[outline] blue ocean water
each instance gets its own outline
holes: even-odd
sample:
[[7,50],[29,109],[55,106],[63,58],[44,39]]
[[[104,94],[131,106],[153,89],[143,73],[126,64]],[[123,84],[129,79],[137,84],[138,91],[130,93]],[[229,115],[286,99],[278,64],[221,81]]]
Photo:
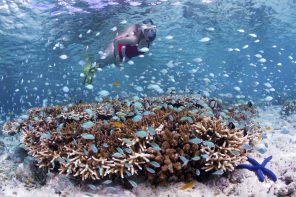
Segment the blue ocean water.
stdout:
[[[248,0],[244,1],[216,0],[194,0],[189,1],[165,0],[149,0],[143,1],[115,0],[0,0],[0,112],[2,121],[29,108],[50,105],[60,105],[81,100],[89,102],[100,100],[107,90],[110,96],[153,96],[166,94],[171,88],[175,88],[178,94],[199,92],[206,95],[232,101],[242,100],[246,101],[251,100],[258,104],[280,104],[287,99],[295,97],[296,61],[295,53],[296,49],[296,0]],[[92,88],[88,88],[83,85],[81,75],[84,62],[95,60],[117,34],[122,32],[130,25],[141,22],[147,18],[151,18],[157,26],[157,37],[148,53],[143,57],[135,57],[122,68],[114,67],[107,67],[97,72]]]

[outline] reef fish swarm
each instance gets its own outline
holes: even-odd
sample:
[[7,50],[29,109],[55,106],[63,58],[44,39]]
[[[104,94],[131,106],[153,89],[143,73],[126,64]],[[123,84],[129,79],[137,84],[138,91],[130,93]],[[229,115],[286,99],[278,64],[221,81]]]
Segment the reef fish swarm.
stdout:
[[57,106],[42,108],[32,108],[28,113],[4,125],[3,130],[10,134],[22,131],[22,142],[26,147],[28,151],[38,162],[39,167],[79,176],[82,180],[91,179],[95,180],[118,177],[125,179],[137,174],[146,174],[150,183],[157,184],[177,180],[187,180],[208,173],[220,175],[228,171],[233,171],[235,167],[247,159],[247,147],[251,147],[261,133],[261,129],[252,119],[256,113],[250,104],[243,106],[228,108],[223,107],[218,101],[208,99],[204,97],[169,96],[153,98],[113,99],[106,100],[100,103],[88,104],[77,104],[64,107]]

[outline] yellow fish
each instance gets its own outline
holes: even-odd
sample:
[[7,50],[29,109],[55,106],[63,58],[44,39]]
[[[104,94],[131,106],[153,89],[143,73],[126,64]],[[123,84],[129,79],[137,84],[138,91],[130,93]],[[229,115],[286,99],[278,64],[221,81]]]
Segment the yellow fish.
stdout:
[[187,183],[180,188],[182,190],[184,190],[193,188],[194,184],[194,182],[191,182]]
[[257,139],[258,137],[258,141],[254,144],[255,146],[261,143],[262,140],[262,136],[258,136]]
[[271,129],[270,125],[269,127],[268,125],[266,128],[267,131],[270,131]]
[[113,122],[112,121],[113,126],[117,128],[121,128],[125,125],[121,122],[117,121]]
[[120,83],[118,82],[114,82],[113,85],[115,87],[119,87],[120,85]]

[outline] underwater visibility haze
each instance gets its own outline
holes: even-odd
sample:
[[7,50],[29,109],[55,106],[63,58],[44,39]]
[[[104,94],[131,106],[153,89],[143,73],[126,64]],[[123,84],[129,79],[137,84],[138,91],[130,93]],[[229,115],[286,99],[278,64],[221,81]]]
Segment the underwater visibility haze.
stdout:
[[[145,196],[150,191],[138,189],[135,179],[129,178],[138,173],[146,175],[148,182],[158,185],[176,181],[191,181],[180,187],[168,186],[167,193],[158,189],[156,194],[185,196],[192,190],[191,196],[206,193],[213,197],[222,192],[222,196],[245,196],[249,193],[259,196],[296,196],[296,173],[287,175],[295,159],[296,97],[296,0],[286,0],[138,0],[0,0],[0,123],[3,127],[2,132],[11,136],[1,136],[0,151],[1,177],[15,177],[26,186],[36,182],[45,186],[33,191],[39,195],[47,192],[46,188],[54,188],[55,194],[61,194],[67,186],[71,195],[75,184],[66,178],[53,178],[46,170],[59,172],[86,180],[87,188],[94,191],[101,190],[101,195],[110,193],[119,194],[122,190],[117,186],[107,189],[88,180],[102,180],[104,185],[110,185],[117,177],[133,189],[133,193],[125,189],[125,196]],[[118,49],[120,44],[118,39],[129,39],[133,36],[118,36],[135,24],[140,24],[142,37],[148,44],[145,53],[135,52],[138,56],[129,59],[119,66],[114,64],[97,68],[90,83],[83,83],[86,73],[90,66],[102,65],[102,57],[110,44],[118,42]],[[211,182],[196,188],[191,178],[201,179],[210,175],[223,177],[212,186]],[[118,56],[111,54],[118,58],[133,47],[127,44],[120,47]],[[157,34],[153,42],[148,42],[145,30]],[[1,186],[0,196],[10,196],[10,189]],[[25,152],[24,158],[15,150],[16,145]],[[254,190],[258,180],[264,189]],[[9,166],[16,171],[16,175],[8,173]],[[19,188],[12,192],[20,194],[25,191]],[[40,169],[33,165],[33,156]],[[80,185],[82,191],[89,191],[85,187]],[[26,165],[31,173],[25,173]],[[229,189],[233,184],[236,190]],[[54,183],[62,181],[61,185]]]

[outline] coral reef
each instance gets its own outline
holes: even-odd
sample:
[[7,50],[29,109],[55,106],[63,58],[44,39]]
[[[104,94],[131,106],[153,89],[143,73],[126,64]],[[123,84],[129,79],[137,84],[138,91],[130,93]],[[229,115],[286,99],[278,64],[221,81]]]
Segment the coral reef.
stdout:
[[247,153],[254,142],[257,141],[262,131],[256,122],[252,121],[256,111],[248,110],[254,106],[247,105],[246,110],[222,107],[222,104],[216,105],[213,100],[202,97],[174,96],[167,97],[122,99],[112,99],[93,104],[78,104],[61,107],[34,108],[16,120],[6,123],[4,130],[8,135],[22,131],[22,142],[26,147],[29,153],[37,160],[39,167],[52,170],[57,170],[62,174],[70,174],[81,177],[82,180],[90,179],[97,180],[105,178],[114,178],[118,177],[129,180],[132,185],[134,183],[129,178],[134,175],[141,174],[146,174],[150,183],[157,184],[177,180],[188,180],[204,174],[211,174],[220,175],[229,171],[233,171],[235,167],[247,159]]
[[296,113],[296,100],[289,100],[285,101],[281,109],[280,114],[283,115],[290,115]]
[[20,131],[19,128],[20,130],[20,124],[17,120],[13,120],[5,123],[4,124],[2,128],[2,132],[8,135],[14,135]]

